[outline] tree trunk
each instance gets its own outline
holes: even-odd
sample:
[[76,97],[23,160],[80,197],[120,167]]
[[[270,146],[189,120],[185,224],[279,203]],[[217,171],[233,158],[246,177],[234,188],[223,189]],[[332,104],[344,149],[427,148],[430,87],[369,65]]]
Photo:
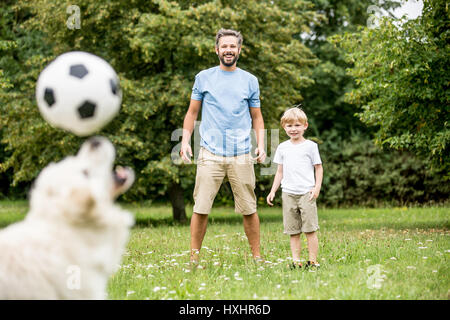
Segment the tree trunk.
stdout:
[[186,210],[185,212],[184,194],[183,190],[179,184],[175,183],[174,183],[169,187],[168,192],[172,208],[174,222],[175,221],[183,223],[187,221]]

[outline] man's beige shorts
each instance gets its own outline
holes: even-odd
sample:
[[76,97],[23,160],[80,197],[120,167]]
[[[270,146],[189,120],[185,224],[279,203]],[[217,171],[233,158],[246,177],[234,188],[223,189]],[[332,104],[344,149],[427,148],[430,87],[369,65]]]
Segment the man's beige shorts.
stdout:
[[305,233],[313,232],[319,229],[318,220],[316,201],[315,199],[309,201],[310,194],[299,195],[283,192],[282,195],[283,220],[284,228],[284,233],[291,235],[298,234],[302,232]]
[[197,167],[196,180],[193,197],[195,202],[193,212],[200,214],[209,214],[211,210],[214,200],[225,176],[227,176],[231,186],[234,197],[235,205],[235,211],[244,215],[252,214],[256,212],[256,197],[254,192],[255,186],[254,162],[250,153],[233,157],[225,157],[213,154],[205,148],[201,148],[197,162]]

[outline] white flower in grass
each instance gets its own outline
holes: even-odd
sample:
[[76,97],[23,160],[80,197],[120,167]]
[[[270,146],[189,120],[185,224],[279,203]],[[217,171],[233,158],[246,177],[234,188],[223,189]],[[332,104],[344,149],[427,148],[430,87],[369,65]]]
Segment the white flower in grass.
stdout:
[[131,295],[135,293],[135,291],[127,291],[127,296]]
[[161,290],[162,289],[158,286],[157,286],[153,288],[153,292],[157,292]]
[[414,266],[407,266],[406,268],[409,269],[414,270],[417,268]]
[[395,257],[391,257],[390,260],[397,260],[397,258]]

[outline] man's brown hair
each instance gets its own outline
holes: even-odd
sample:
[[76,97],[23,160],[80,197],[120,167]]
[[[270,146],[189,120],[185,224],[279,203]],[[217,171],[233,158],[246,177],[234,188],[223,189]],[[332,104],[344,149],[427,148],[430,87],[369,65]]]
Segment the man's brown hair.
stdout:
[[216,47],[218,47],[220,38],[226,36],[235,36],[238,40],[238,47],[241,47],[243,40],[243,38],[240,32],[230,29],[226,29],[222,28],[217,32],[216,37]]

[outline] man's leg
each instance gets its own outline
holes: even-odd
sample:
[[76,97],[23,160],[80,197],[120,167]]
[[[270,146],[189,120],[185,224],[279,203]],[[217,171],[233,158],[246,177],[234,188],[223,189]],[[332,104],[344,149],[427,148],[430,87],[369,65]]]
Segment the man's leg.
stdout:
[[190,230],[191,236],[190,245],[191,251],[190,258],[191,262],[198,262],[199,254],[206,231],[207,227],[208,215],[206,214],[198,214],[194,212],[191,218]]
[[[193,197],[195,202],[190,226],[191,238],[190,244],[191,250],[190,260],[193,261],[198,262],[199,254],[206,231],[207,226],[208,214],[210,211],[215,197],[219,189],[225,175],[225,170],[221,158],[202,148],[199,153],[195,185]],[[201,212],[201,214],[196,212]]]
[[249,243],[253,258],[258,259],[261,257],[260,252],[260,223],[259,218],[256,212],[250,215],[243,215],[243,223],[245,232]]

